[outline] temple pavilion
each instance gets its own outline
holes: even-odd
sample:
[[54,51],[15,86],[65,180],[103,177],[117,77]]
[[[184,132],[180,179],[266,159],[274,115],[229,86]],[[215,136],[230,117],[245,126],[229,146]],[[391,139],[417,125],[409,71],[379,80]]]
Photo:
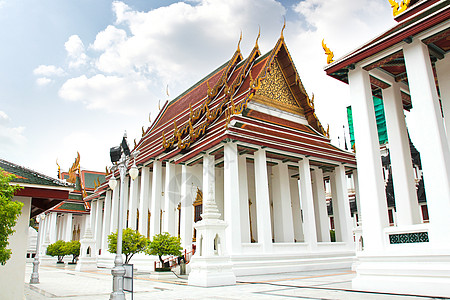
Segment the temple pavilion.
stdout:
[[70,169],[66,172],[62,172],[58,164],[57,176],[59,180],[73,186],[73,190],[69,193],[68,198],[47,210],[41,215],[40,232],[40,255],[43,262],[53,263],[54,259],[45,256],[47,246],[59,240],[69,241],[81,239],[86,229],[86,219],[90,217],[91,206],[89,201],[85,201],[101,183],[105,181],[105,173],[96,171],[82,170],[80,166],[80,155],[78,152],[75,160]]
[[[341,58],[329,64],[325,69],[328,75],[349,85],[351,96],[359,179],[360,207],[364,247],[358,254],[357,276],[353,281],[353,288],[371,291],[450,297],[450,220],[448,213],[450,209],[450,154],[449,147],[450,119],[450,2],[437,0],[403,1],[399,4],[390,0],[393,10],[394,17],[398,24]],[[373,95],[377,95],[383,100],[386,120],[397,219],[395,226],[389,226],[388,211],[373,101]],[[429,223],[424,223],[421,217],[406,123],[404,113],[409,110],[407,123],[410,136],[420,154],[426,197]]]
[[[222,251],[230,256],[233,271],[236,275],[272,273],[287,271],[347,267],[352,264],[355,252],[347,187],[347,182],[356,171],[355,154],[333,146],[327,134],[315,113],[314,103],[305,90],[282,34],[271,51],[261,56],[257,40],[249,55],[245,58],[238,47],[230,59],[179,96],[163,106],[151,126],[145,130],[132,151],[140,151],[135,161],[140,173],[136,181],[126,177],[124,206],[128,211],[121,213],[126,225],[151,238],[157,233],[166,232],[181,238],[183,248],[188,252],[199,246],[194,223],[202,219],[203,196],[205,189],[214,199],[221,217],[227,224]],[[102,235],[97,247],[101,250],[98,266],[112,266],[112,256],[103,251],[107,248],[107,235],[117,229],[119,189],[112,191],[104,182],[91,197],[94,231]],[[330,181],[336,238],[336,242],[330,242],[330,229],[324,183],[325,178]],[[132,258],[136,267],[152,267],[142,255]]]

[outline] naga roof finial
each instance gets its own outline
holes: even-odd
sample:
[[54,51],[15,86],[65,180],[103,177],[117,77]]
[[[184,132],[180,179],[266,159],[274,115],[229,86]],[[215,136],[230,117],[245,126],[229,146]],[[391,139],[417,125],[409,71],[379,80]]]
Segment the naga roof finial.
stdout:
[[170,98],[168,85],[167,83],[166,89],[166,93],[169,98]]
[[283,33],[286,26],[286,20],[284,16],[283,15],[284,22],[281,32],[280,38],[283,39],[284,39]]
[[237,48],[237,51],[240,52],[240,45],[242,38],[242,31],[241,29],[240,36],[240,37]]
[[402,0],[399,5],[396,0],[389,0],[389,4],[390,3],[393,10],[393,15],[394,17],[398,15],[407,9],[410,3],[410,0]]
[[260,27],[259,25],[259,30],[257,38],[255,44],[255,48],[259,48],[258,43],[258,41],[260,37]]
[[324,50],[326,55],[327,55],[327,64],[329,64],[333,62],[334,53],[328,48],[324,42],[324,38],[322,41],[322,46]]
[[58,167],[58,179],[61,179],[61,169],[59,164],[58,163],[58,159],[56,159],[56,163]]

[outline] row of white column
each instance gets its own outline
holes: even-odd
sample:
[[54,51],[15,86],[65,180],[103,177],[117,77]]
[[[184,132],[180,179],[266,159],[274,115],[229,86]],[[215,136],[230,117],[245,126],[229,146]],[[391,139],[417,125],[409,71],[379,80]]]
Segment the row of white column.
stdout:
[[[124,207],[126,208],[122,214],[124,227],[128,227],[134,230],[138,230],[142,235],[151,237],[161,232],[168,232],[172,235],[177,236],[175,213],[179,200],[174,192],[176,182],[174,179],[176,175],[175,165],[167,162],[165,170],[165,189],[166,193],[163,198],[163,170],[161,161],[155,160],[153,163],[153,171],[151,172],[150,167],[142,167],[140,175],[133,182],[128,175],[125,183],[124,200]],[[91,206],[91,222],[97,245],[104,252],[108,247],[107,238],[110,233],[117,231],[120,187],[118,185],[113,191],[107,190],[104,199],[94,200]],[[148,213],[151,214],[149,223]],[[164,214],[162,219],[161,213]]]
[[[254,153],[254,181],[256,196],[254,218],[256,223],[253,232],[264,252],[270,252],[272,248],[272,241],[289,243],[304,241],[314,248],[317,242],[330,242],[328,218],[323,180],[324,175],[321,169],[314,167],[311,179],[311,167],[307,157],[298,162],[300,180],[291,177],[286,163],[280,163],[272,168],[273,212],[271,211],[268,170],[265,150],[261,149]],[[168,232],[172,235],[177,236],[177,204],[181,201],[180,234],[183,248],[190,249],[192,245],[194,209],[192,205],[195,197],[192,183],[193,167],[181,165],[181,181],[176,180],[176,165],[166,162],[164,174],[161,162],[155,159],[152,173],[149,167],[142,167],[140,176],[135,180],[129,182],[129,190],[125,192],[124,207],[128,208],[128,227],[138,230],[141,234],[150,236],[162,232]],[[236,144],[229,142],[224,145],[224,165],[223,208],[224,220],[228,222],[227,235],[228,253],[240,253],[242,243],[250,243],[249,188],[247,164],[247,157],[238,155]],[[101,249],[107,249],[107,235],[117,230],[119,186],[112,192],[107,190],[104,200],[93,200],[91,210],[91,222],[95,238]],[[333,202],[337,231],[337,240],[350,243],[352,239],[352,227],[347,192],[345,169],[344,165],[339,165],[331,175],[333,194]],[[204,177],[209,174],[216,181],[215,172],[203,169]],[[214,161],[214,157],[205,154],[204,158]],[[150,223],[147,216],[147,211],[151,212]],[[164,211],[164,217],[160,217],[160,211]],[[165,175],[163,196],[163,175]],[[136,222],[139,210],[139,223]],[[125,211],[122,216],[126,218],[127,213]]]
[[[450,235],[450,219],[448,215],[450,208],[450,160],[448,135],[450,120],[447,120],[447,133],[446,133],[442,116],[432,68],[427,47],[419,39],[410,44],[405,44],[403,50],[412,102],[411,117],[415,122],[409,126],[411,135],[417,137],[415,144],[421,154],[421,158],[430,220],[432,228],[429,233],[430,241],[445,243]],[[353,109],[357,159],[361,200],[361,212],[364,219],[363,225],[365,249],[375,250],[383,247],[385,238],[383,230],[389,226],[384,182],[382,171],[375,115],[372,97],[369,73],[359,66],[348,73]],[[418,204],[409,144],[399,85],[393,80],[390,87],[383,90],[383,94],[391,160],[398,226],[408,226],[420,223],[420,212]],[[450,71],[448,67],[444,70],[438,70],[441,93],[444,110],[450,116],[450,90],[449,85]]]
[[[266,152],[263,148],[254,153],[254,164],[256,203],[256,227],[253,231],[264,253],[271,252],[273,245],[273,236],[275,242],[290,243],[303,240],[314,250],[318,242],[330,242],[330,236],[322,169],[313,168],[314,179],[311,178],[311,168],[308,157],[298,162],[299,182],[290,176],[287,164],[281,162],[272,168],[273,214],[271,210]],[[227,238],[228,253],[240,253],[242,243],[250,243],[248,189],[248,182],[246,156],[238,156],[237,144],[228,142],[224,146],[224,219],[228,225],[226,232]],[[337,240],[352,244],[352,224],[349,205],[345,169],[344,165],[339,165],[331,175],[333,194],[333,204],[337,226]],[[274,232],[272,234],[272,223]]]

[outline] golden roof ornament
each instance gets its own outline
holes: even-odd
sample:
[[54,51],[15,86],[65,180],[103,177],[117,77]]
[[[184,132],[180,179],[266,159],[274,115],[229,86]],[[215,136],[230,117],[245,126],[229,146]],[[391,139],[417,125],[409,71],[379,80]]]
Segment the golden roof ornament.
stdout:
[[280,39],[284,39],[283,33],[286,26],[286,20],[284,16],[283,15],[284,22],[281,32]]
[[240,44],[242,40],[242,29],[240,33],[240,37],[237,47],[237,52],[240,52]]
[[58,165],[58,161],[56,158],[56,163],[58,167],[58,179],[62,179],[61,176],[61,169],[59,163]]
[[78,151],[77,152],[77,156],[75,160],[75,161],[72,166],[69,170],[69,177],[68,182],[73,183],[77,182],[76,181],[76,176],[75,172],[80,169],[80,155]]
[[259,30],[257,38],[255,44],[255,48],[259,48],[258,43],[258,41],[260,37],[260,27],[259,25]]
[[405,11],[408,7],[410,3],[410,0],[402,0],[399,5],[396,0],[389,0],[390,5],[391,3],[391,7],[393,10],[393,15],[394,17]]
[[327,55],[327,64],[329,64],[333,62],[334,53],[328,48],[324,42],[324,38],[322,41],[322,46],[324,50],[326,55]]

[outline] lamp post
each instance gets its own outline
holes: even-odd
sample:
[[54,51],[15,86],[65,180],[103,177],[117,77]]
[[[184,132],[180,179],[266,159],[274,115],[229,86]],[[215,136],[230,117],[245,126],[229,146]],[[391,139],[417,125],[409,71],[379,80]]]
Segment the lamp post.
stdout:
[[[122,233],[123,227],[122,220],[124,192],[125,181],[127,166],[131,158],[135,158],[139,153],[139,151],[132,152],[131,154],[126,139],[127,137],[125,132],[122,142],[120,146],[111,148],[110,151],[111,162],[113,163],[112,172],[112,176],[108,182],[111,189],[114,190],[117,184],[117,181],[114,175],[114,171],[118,169],[121,181],[119,201],[118,220],[118,226],[117,241],[116,254],[114,262],[114,267],[111,272],[113,276],[113,290],[110,296],[110,300],[125,300],[125,295],[123,289],[123,279],[125,272],[123,265],[122,248]],[[133,165],[130,169],[129,174],[133,181],[138,176],[138,169],[133,161]]]
[[39,220],[39,216],[36,217],[36,219],[39,223],[38,231],[37,233],[36,252],[33,263],[33,269],[30,280],[30,284],[38,284],[39,282],[39,272],[38,274],[39,262],[40,240],[41,227],[41,223],[45,217],[45,215],[41,215],[43,216]]

